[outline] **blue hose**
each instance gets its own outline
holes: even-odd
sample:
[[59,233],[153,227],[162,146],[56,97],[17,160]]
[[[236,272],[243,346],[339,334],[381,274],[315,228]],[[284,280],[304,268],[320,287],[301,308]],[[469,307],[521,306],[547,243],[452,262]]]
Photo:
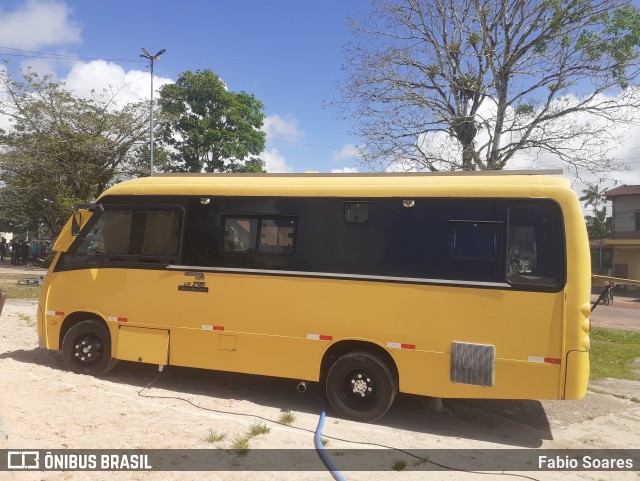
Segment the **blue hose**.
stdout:
[[318,399],[321,405],[321,412],[318,424],[314,436],[314,445],[320,458],[325,466],[329,471],[334,479],[337,481],[347,481],[331,460],[325,450],[321,439],[323,426],[326,416],[324,403],[321,397],[316,394],[315,392],[311,391],[314,396]]

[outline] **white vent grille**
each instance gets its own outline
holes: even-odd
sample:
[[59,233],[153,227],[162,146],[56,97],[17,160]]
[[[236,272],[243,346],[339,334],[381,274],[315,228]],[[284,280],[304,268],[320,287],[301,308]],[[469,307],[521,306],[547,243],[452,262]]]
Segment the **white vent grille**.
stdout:
[[452,342],[451,378],[451,382],[458,383],[485,386],[489,387],[494,385],[495,346],[469,343]]

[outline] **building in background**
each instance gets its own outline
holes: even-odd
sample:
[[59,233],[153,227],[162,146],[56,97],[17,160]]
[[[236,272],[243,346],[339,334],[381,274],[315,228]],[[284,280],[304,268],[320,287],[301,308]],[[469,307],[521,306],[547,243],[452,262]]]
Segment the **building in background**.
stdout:
[[[606,199],[612,202],[612,239],[606,241],[606,245],[613,249],[613,276],[623,278],[640,280],[640,185],[622,185],[606,192]],[[636,286],[629,289],[640,289]]]

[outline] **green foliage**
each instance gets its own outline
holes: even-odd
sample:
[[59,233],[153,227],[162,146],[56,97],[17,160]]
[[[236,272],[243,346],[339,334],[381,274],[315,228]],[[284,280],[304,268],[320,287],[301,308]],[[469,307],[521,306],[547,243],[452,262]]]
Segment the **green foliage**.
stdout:
[[142,104],[130,104],[120,108],[115,102],[116,91],[105,91],[88,98],[77,97],[65,88],[64,84],[28,71],[18,79],[5,71],[0,74],[0,81],[7,95],[0,98],[0,112],[11,120],[11,128],[0,132],[0,179],[6,184],[0,193],[0,210],[5,221],[18,225],[30,224],[45,227],[51,237],[56,236],[68,218],[75,204],[91,201],[116,179],[133,174],[134,145],[147,136],[147,112]]
[[392,469],[396,471],[401,471],[405,470],[407,466],[407,462],[406,461],[402,459],[398,459],[393,462]]
[[290,411],[286,411],[281,413],[280,417],[279,418],[279,422],[286,425],[289,425],[295,422],[296,418],[295,414]]
[[610,218],[607,218],[607,211],[605,206],[601,210],[596,210],[593,216],[588,216],[586,217],[588,237],[592,240],[602,240],[611,236],[611,227]]
[[8,298],[15,299],[38,299],[40,288],[39,284],[18,284],[18,282],[23,280],[26,278],[33,278],[33,275],[13,274],[0,274],[0,290],[6,292]]
[[204,440],[210,443],[217,443],[222,441],[227,438],[228,433],[226,432],[221,432],[215,431],[211,428],[210,427],[209,431],[209,435]]
[[[170,161],[165,170],[177,172],[248,172],[262,171],[263,166],[260,160],[253,157],[264,150],[266,134],[260,130],[265,117],[263,104],[252,95],[245,92],[236,93],[228,90],[224,82],[210,70],[194,72],[188,71],[182,73],[175,84],[166,85],[161,88],[159,103],[161,110],[161,115],[158,121],[161,142],[171,151]],[[242,162],[249,157],[247,164]]]
[[266,425],[260,422],[256,422],[250,426],[249,430],[247,435],[250,437],[255,437],[259,435],[266,434],[270,432],[271,428]]
[[634,373],[631,365],[634,360],[640,357],[640,352],[638,348],[640,345],[640,332],[635,332],[602,328],[593,328],[590,333],[591,339],[590,359],[591,371],[590,376],[592,379],[603,378],[613,378],[637,380],[640,377]]

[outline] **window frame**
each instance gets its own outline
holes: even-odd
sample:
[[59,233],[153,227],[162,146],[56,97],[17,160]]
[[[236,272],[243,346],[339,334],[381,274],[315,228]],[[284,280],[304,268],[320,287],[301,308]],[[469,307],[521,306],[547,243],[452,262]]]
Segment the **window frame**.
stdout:
[[[505,261],[504,265],[505,273],[505,280],[514,290],[548,292],[559,292],[563,290],[567,283],[567,247],[566,228],[563,209],[559,202],[553,199],[517,199],[510,202],[508,207],[507,214],[505,236]],[[561,268],[559,272],[560,276],[554,284],[537,282],[515,282],[508,271],[509,267],[509,254],[511,247],[509,240],[511,229],[511,210],[518,209],[536,207],[542,206],[548,206],[553,208],[557,217],[557,221],[559,229],[558,234],[558,240],[562,251],[560,254]],[[545,250],[541,248],[541,253]]]
[[[483,262],[496,262],[502,257],[503,249],[503,228],[504,222],[496,220],[478,220],[456,219],[449,219],[449,238],[448,247],[449,255],[452,259],[468,261]],[[454,232],[456,224],[482,224],[487,225],[492,224],[496,227],[493,232],[494,244],[494,252],[493,257],[489,258],[472,256],[468,256],[454,255]]]
[[[96,210],[93,216],[85,225],[79,234],[64,254],[64,258],[58,265],[63,269],[69,269],[82,268],[88,266],[121,265],[140,265],[152,267],[169,265],[178,261],[181,257],[184,236],[185,212],[184,206],[176,204],[133,204],[129,203],[123,204],[95,204],[101,206],[101,211]],[[64,259],[76,256],[78,249],[87,237],[87,233],[91,231],[106,212],[115,210],[146,211],[170,210],[178,212],[178,237],[175,255],[169,256],[124,254],[112,255],[104,254],[94,255],[88,254],[84,257],[95,257],[95,261],[72,263],[66,263]],[[102,258],[97,260],[98,256]]]
[[[298,225],[298,216],[276,215],[260,214],[256,215],[244,214],[221,214],[220,217],[221,232],[219,237],[218,250],[219,254],[224,255],[255,256],[292,256],[296,254]],[[291,252],[265,252],[260,250],[262,225],[262,221],[279,221],[277,220],[293,221],[293,235],[292,239]],[[227,219],[240,220],[256,220],[255,245],[255,250],[240,251],[228,250],[225,245],[225,241],[227,229]]]

